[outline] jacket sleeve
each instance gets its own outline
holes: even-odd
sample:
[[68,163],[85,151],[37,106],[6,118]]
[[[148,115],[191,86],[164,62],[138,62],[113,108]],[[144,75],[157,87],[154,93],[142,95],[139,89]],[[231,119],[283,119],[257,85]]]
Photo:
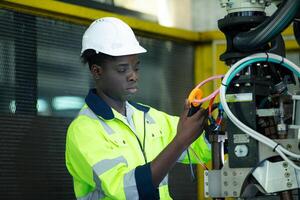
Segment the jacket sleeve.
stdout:
[[[193,151],[190,150],[190,156],[192,163],[199,163],[199,159],[197,158],[200,158],[201,162],[205,163],[211,160],[211,147],[208,141],[206,140],[204,132],[203,132],[201,136],[191,144],[189,148],[193,148]],[[166,123],[162,124],[164,132],[169,134],[169,136],[165,137],[167,141],[166,142],[167,144],[171,142],[175,136],[177,132],[177,127],[179,119],[179,117],[175,116],[173,116],[163,113],[165,120],[165,122]],[[184,151],[178,160],[178,162],[185,163],[185,164],[189,162],[187,154],[187,151]],[[164,124],[168,124],[166,125],[168,126],[164,125]],[[196,153],[197,155],[193,154]]]
[[[207,140],[206,141],[204,131],[201,136],[195,141],[191,144],[189,148],[188,147],[191,160],[192,163],[196,164],[200,162],[203,163],[206,163],[211,160],[211,146]],[[187,151],[188,150],[184,151],[178,161],[179,162],[186,164],[189,163],[188,157],[187,155]],[[199,160],[200,158],[200,161]]]
[[146,164],[138,167],[134,166],[128,166],[127,161],[120,151],[114,148],[112,144],[106,139],[104,130],[99,129],[99,127],[90,120],[85,120],[85,117],[79,117],[69,127],[67,135],[66,152],[66,161],[67,167],[72,176],[73,176],[75,193],[76,197],[81,199],[102,199],[104,196],[112,199],[139,199],[139,195],[141,197],[149,195],[153,195],[153,199],[158,199],[158,190],[153,186],[152,182],[150,166]]

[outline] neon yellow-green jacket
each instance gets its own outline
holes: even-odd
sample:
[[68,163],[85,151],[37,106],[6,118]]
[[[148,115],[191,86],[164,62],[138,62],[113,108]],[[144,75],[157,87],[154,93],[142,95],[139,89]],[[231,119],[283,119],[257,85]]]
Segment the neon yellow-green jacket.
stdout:
[[[168,115],[165,113],[146,106],[130,102],[126,104],[127,118],[109,107],[102,99],[95,94],[95,90],[93,88],[86,98],[86,104],[82,109],[77,117],[71,124],[68,129],[66,145],[66,163],[68,170],[73,177],[75,196],[81,200],[116,199],[127,199],[131,200],[138,199],[170,199],[167,181],[167,177],[160,183],[159,188],[154,188],[151,177],[150,163],[171,141],[175,137],[178,121],[178,117]],[[211,159],[211,152],[202,135],[191,146],[204,163]],[[185,151],[177,161],[187,163],[187,157]],[[191,158],[193,162],[197,161],[195,155],[191,154]]]

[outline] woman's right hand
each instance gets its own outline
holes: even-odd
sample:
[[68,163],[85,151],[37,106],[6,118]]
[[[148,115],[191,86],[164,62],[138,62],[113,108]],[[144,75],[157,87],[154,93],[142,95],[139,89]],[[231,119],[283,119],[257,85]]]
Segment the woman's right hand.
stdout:
[[190,108],[190,103],[186,100],[183,113],[181,115],[177,128],[177,133],[175,137],[176,142],[186,148],[200,136],[203,131],[204,128],[207,124],[208,111],[202,108],[201,108],[195,113],[191,116],[188,117],[188,113]]

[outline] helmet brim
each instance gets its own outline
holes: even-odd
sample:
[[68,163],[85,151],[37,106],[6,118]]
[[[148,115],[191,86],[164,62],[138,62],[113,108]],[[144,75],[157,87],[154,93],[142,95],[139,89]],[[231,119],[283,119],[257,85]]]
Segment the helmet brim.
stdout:
[[[123,56],[137,54],[146,53],[147,51],[146,49],[139,45],[134,47],[128,48],[120,48],[113,51],[112,50],[108,51],[102,50],[103,51],[98,51],[97,48],[88,48],[91,49],[92,49],[96,51],[96,53],[103,53],[107,55],[114,56]],[[82,53],[86,50],[88,49],[83,49],[82,48],[81,54],[82,56]]]

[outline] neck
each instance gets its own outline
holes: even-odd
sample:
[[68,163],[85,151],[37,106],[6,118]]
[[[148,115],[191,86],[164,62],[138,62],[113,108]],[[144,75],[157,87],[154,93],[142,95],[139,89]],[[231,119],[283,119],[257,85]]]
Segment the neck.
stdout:
[[114,99],[110,97],[101,91],[97,89],[97,95],[101,97],[107,104],[118,112],[122,114],[122,115],[126,115],[126,106],[125,101],[117,100]]

